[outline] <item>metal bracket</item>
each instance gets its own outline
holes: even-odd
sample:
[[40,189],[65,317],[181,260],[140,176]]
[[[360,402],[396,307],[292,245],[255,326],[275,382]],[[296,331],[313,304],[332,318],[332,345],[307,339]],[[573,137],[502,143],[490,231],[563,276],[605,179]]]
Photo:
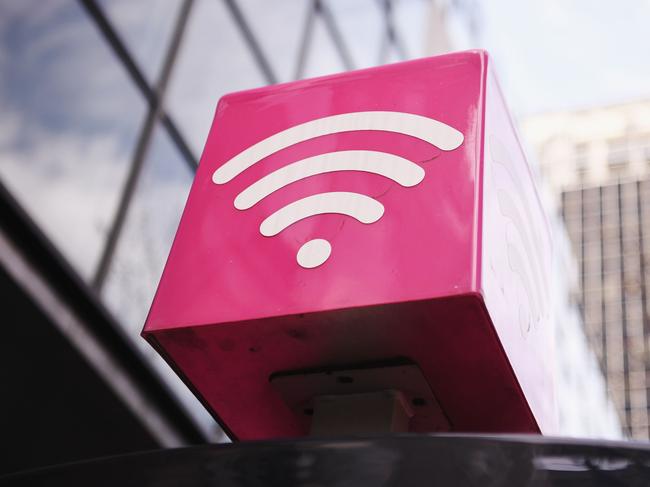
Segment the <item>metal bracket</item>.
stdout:
[[429,432],[450,431],[450,424],[418,366],[412,363],[403,362],[393,365],[365,365],[354,367],[293,371],[273,374],[270,379],[271,385],[282,397],[306,431],[310,431],[312,435],[349,434],[397,432]]

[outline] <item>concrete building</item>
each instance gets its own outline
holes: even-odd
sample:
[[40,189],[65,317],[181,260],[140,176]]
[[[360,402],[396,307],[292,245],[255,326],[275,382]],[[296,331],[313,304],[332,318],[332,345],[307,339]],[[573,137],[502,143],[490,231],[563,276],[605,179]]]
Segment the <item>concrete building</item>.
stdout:
[[535,149],[543,177],[551,189],[552,205],[564,220],[578,264],[579,291],[576,298],[582,312],[589,341],[596,353],[607,381],[607,388],[628,434],[635,438],[645,439],[649,438],[650,374],[650,318],[648,314],[648,295],[650,255],[650,100],[633,102],[590,109],[533,116],[524,121],[522,130]]

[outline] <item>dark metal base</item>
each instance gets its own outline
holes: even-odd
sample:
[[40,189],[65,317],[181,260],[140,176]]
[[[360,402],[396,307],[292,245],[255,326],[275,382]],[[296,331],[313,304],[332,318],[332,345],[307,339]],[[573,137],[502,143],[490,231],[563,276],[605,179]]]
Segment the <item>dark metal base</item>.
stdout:
[[491,487],[496,486],[581,486],[650,485],[650,445],[645,443],[584,441],[529,436],[423,435],[398,435],[391,436],[338,439],[310,439],[240,443],[158,451],[114,457],[38,470],[0,478],[0,486],[42,485],[93,486],[229,486],[388,486],[435,485]]

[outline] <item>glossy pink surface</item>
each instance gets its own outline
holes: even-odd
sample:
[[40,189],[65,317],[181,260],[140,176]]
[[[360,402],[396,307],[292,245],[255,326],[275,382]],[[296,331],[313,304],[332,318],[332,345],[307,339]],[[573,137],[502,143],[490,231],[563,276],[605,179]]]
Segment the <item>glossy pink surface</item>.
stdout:
[[485,147],[483,163],[484,180],[482,197],[483,205],[482,271],[481,293],[505,351],[531,407],[535,413],[545,434],[554,434],[557,427],[553,374],[553,340],[550,313],[550,271],[552,264],[552,245],[549,229],[535,185],[534,180],[493,72],[488,71],[485,119]]
[[[267,382],[271,372],[408,356],[419,364],[456,431],[536,431],[552,419],[537,398],[532,413],[526,397],[549,391],[547,382],[536,382],[548,372],[522,362],[517,346],[518,322],[492,323],[481,295],[482,175],[487,66],[488,57],[482,52],[466,52],[226,95],[220,103],[183,216],[143,333],[174,367],[215,415],[240,439],[304,435],[304,421],[294,418]],[[284,129],[325,116],[360,111],[396,111],[422,115],[447,124],[463,133],[464,141],[456,150],[444,152],[421,140],[401,134],[378,131],[345,132],[313,138],[274,153],[224,185],[215,185],[210,178],[215,170],[244,149]],[[247,211],[236,210],[232,202],[241,191],[270,172],[308,156],[351,149],[389,152],[414,161],[427,171],[424,180],[414,187],[403,187],[381,176],[358,172],[337,172],[309,177],[278,190]],[[297,199],[327,191],[351,191],[374,197],[384,205],[385,213],[379,221],[365,225],[347,216],[326,213],[301,220],[274,237],[263,237],[259,230],[260,223],[273,212]],[[315,269],[305,269],[296,264],[296,252],[308,239],[325,238],[333,245],[330,259]],[[508,360],[510,354],[517,355],[515,375]],[[426,431],[426,425],[412,425],[412,431]],[[534,338],[529,339],[526,351],[536,347]],[[506,124],[499,124],[498,130],[513,130]]]

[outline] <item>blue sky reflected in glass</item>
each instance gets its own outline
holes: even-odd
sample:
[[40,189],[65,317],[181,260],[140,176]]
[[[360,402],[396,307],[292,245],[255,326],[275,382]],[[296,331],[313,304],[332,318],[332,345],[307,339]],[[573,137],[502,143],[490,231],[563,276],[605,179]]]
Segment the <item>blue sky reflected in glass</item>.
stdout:
[[375,0],[349,0],[342,2],[338,0],[331,0],[326,3],[334,15],[345,42],[349,48],[352,59],[356,68],[363,68],[377,65],[380,61],[380,50],[385,33],[385,23],[381,8],[381,4]]
[[399,37],[404,44],[404,48],[409,59],[419,58],[428,55],[431,49],[429,45],[431,22],[432,18],[431,3],[426,0],[395,0],[393,6],[393,18]]
[[153,83],[157,80],[178,12],[182,3],[181,1],[158,0],[99,0],[99,4],[122,38],[131,54],[142,70],[149,81]]
[[310,43],[303,72],[300,74],[300,78],[310,78],[340,72],[345,70],[342,59],[330,35],[327,31],[324,21],[319,15],[314,20]]
[[197,0],[192,10],[184,40],[180,50],[169,87],[166,99],[169,110],[176,120],[192,149],[197,154],[201,153],[210,127],[219,98],[229,92],[266,85],[266,83],[231,15],[225,6],[225,2],[212,0]]
[[193,175],[164,130],[156,127],[137,191],[126,218],[125,226],[103,289],[102,296],[109,308],[118,319],[133,342],[154,366],[163,378],[176,392],[180,400],[207,434],[214,435],[218,430],[211,416],[152,347],[141,338],[140,334],[171,246],[192,181]]
[[293,80],[297,58],[303,33],[303,26],[312,3],[308,0],[275,0],[271,2],[267,0],[239,0],[239,5],[247,21],[254,32],[263,52],[269,61],[279,81],[283,82]]
[[84,277],[91,277],[125,177],[139,125],[144,113],[144,102],[77,2],[58,0],[41,2],[31,1],[0,3],[0,100],[0,176],[8,187]]
[[126,218],[124,229],[116,250],[103,292],[107,302],[112,310],[134,337],[139,335],[143,325],[180,219],[181,214],[192,181],[193,175],[164,130],[156,127],[142,173],[131,205]]

